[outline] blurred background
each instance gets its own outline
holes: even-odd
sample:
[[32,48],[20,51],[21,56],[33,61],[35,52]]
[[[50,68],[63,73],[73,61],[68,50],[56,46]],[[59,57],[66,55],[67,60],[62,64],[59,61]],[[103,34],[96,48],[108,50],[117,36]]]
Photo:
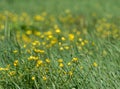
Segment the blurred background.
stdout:
[[72,13],[77,14],[81,14],[85,16],[90,16],[96,14],[100,16],[112,15],[113,16],[120,16],[120,0],[0,0],[0,12],[7,11],[5,10],[10,11],[16,13],[26,12],[30,14],[37,14],[43,12],[51,13],[55,15],[61,14],[68,10],[70,10]]

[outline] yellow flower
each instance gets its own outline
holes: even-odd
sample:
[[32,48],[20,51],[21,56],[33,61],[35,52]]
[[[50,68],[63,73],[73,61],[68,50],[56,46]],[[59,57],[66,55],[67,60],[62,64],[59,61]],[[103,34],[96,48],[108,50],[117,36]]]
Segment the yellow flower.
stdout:
[[40,43],[39,41],[35,41],[31,44],[34,46],[38,45],[39,47]]
[[81,42],[81,46],[84,46],[85,44],[85,42]]
[[38,60],[38,57],[36,56],[37,57],[33,56],[31,56],[27,59],[30,60]]
[[72,73],[74,72],[70,71],[67,73],[71,76],[74,74]]
[[40,15],[35,15],[37,16],[34,16],[35,21],[44,21],[44,17]]
[[35,77],[34,76],[30,79],[35,80]]
[[60,62],[59,67],[63,68],[65,66],[63,65],[65,64],[61,63]]
[[0,68],[0,71],[8,70],[8,68]]
[[50,42],[52,45],[57,43],[57,39],[52,39],[54,40],[50,40],[52,41]]
[[82,42],[82,38],[77,39],[81,42]]
[[69,38],[72,42],[74,39],[74,34],[69,34]]
[[62,43],[61,42],[58,43],[61,47]]
[[60,47],[60,51],[64,50],[64,48],[62,47]]
[[78,61],[78,57],[77,59],[76,57],[72,59],[72,62],[77,62]]
[[67,50],[69,49],[69,46],[67,46],[63,47]]
[[24,44],[23,47],[26,48],[26,44]]
[[64,41],[66,40],[65,37],[61,37],[61,40]]
[[0,24],[0,29],[4,29],[6,27],[2,24]]
[[80,70],[84,69],[83,68],[83,66],[80,66]]
[[31,35],[32,34],[32,30],[27,30],[26,33],[27,35]]
[[47,58],[45,61],[48,63],[50,63],[50,59]]
[[44,76],[42,77],[45,82],[47,79],[47,78],[48,77]]
[[44,53],[46,52],[44,50],[34,49],[34,52],[43,54]]
[[13,52],[14,54],[18,52],[19,51],[15,50]]
[[71,64],[69,61],[67,65],[70,66]]
[[94,67],[97,67],[98,65],[95,61],[93,64]]
[[13,66],[18,66],[18,62],[20,61],[16,60],[15,60],[13,64],[15,65]]
[[51,34],[49,35],[48,36],[49,39],[53,38],[53,35]]
[[10,74],[8,75],[12,76],[16,74],[16,72],[14,71],[12,71],[8,73]]
[[36,32],[34,33],[36,36],[40,36],[42,34],[38,31],[34,31]]
[[63,62],[63,59],[58,59],[58,62],[61,63]]
[[48,35],[52,35],[53,34],[52,31],[48,30],[50,31],[48,31],[43,34]]
[[42,65],[43,63],[43,61],[42,60],[38,60],[36,64],[36,67],[38,67]]
[[5,67],[7,68],[4,68],[0,67],[0,71],[4,71],[9,70],[10,66],[10,64],[9,64]]
[[57,33],[61,33],[61,31],[58,27],[55,31]]

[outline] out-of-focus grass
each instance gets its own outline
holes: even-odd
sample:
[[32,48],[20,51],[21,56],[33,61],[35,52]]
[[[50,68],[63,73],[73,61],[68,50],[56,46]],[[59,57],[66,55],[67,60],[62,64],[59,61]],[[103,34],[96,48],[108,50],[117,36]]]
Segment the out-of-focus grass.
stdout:
[[118,0],[73,0],[75,1],[71,0],[50,0],[52,1],[46,0],[28,0],[30,1],[26,0],[1,0],[0,3],[0,11],[5,10],[9,10],[17,13],[24,12],[24,11],[28,13],[29,12],[31,14],[37,13],[41,13],[42,10],[42,12],[45,11],[57,15],[64,12],[66,9],[70,9],[74,14],[83,14],[85,16],[89,16],[94,13],[98,13],[96,14],[100,16],[111,15],[116,16],[120,16],[120,11],[119,13],[120,7],[120,1]]

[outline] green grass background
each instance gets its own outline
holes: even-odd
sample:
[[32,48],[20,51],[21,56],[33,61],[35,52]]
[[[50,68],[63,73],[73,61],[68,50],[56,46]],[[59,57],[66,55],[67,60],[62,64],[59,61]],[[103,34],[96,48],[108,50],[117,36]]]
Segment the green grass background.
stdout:
[[67,9],[70,9],[75,15],[75,13],[80,14],[82,14],[86,16],[89,16],[93,13],[97,13],[97,15],[103,16],[107,15],[120,16],[120,0],[0,0],[0,11],[8,10],[16,13],[27,12],[31,14],[43,12],[41,11],[47,11],[45,12],[51,13],[56,15],[62,13]]

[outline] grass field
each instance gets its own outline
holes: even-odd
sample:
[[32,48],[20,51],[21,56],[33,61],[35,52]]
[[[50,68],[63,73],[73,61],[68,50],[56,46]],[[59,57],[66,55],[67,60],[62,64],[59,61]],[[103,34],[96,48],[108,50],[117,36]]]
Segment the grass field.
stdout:
[[120,0],[59,0],[1,0],[0,3],[0,89],[120,89],[120,11]]

